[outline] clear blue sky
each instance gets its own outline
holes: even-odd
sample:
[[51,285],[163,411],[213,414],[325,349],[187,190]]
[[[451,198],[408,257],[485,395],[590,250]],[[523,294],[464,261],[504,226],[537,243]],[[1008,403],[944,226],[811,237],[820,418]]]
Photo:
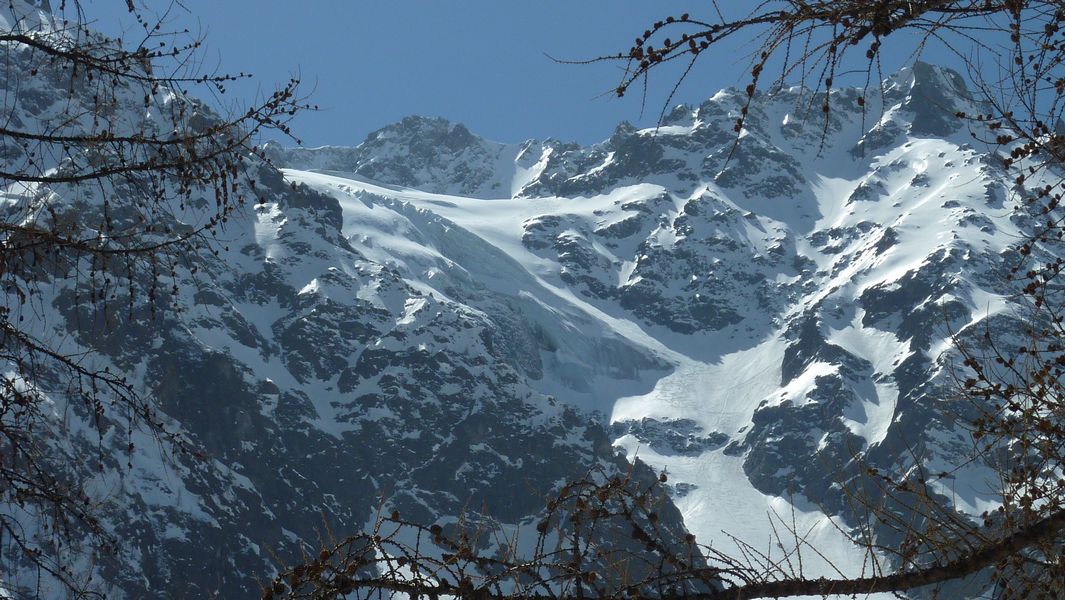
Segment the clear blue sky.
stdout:
[[[618,65],[610,63],[576,66],[554,63],[544,53],[566,59],[581,59],[628,49],[634,37],[655,20],[688,11],[695,17],[713,9],[707,0],[308,0],[182,0],[173,13],[171,27],[188,27],[206,35],[205,69],[254,73],[254,83],[234,86],[226,96],[233,101],[250,100],[258,88],[268,91],[298,72],[321,111],[299,115],[293,126],[305,145],[357,145],[370,132],[410,114],[440,116],[466,124],[473,132],[493,140],[511,142],[547,137],[589,143],[606,139],[621,120],[653,126],[676,78],[663,70],[653,80],[643,112],[638,92],[620,100],[609,93],[619,81]],[[723,87],[747,84],[744,76],[752,46],[737,43],[701,60],[701,64],[680,90],[675,102],[698,103]],[[86,14],[105,33],[116,34],[131,26],[123,0],[82,0]],[[753,4],[742,0],[718,0],[723,11],[738,16]],[[933,62],[951,62],[944,52],[926,54]],[[136,0],[152,8],[165,7],[166,1]]]

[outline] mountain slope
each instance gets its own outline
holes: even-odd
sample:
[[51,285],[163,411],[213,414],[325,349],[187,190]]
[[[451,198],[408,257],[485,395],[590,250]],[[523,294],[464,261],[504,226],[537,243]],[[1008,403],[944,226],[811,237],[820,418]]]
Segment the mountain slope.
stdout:
[[[160,411],[148,417],[187,438],[196,454],[130,425],[135,418],[113,404],[77,393],[79,383],[58,365],[43,361],[23,385],[40,395],[45,414],[35,423],[38,459],[63,482],[86,491],[86,503],[101,521],[104,544],[88,530],[55,531],[43,507],[8,494],[0,496],[0,516],[51,563],[107,597],[259,597],[260,585],[282,566],[316,553],[326,538],[371,527],[378,510],[396,510],[415,521],[452,527],[467,514],[484,515],[513,530],[532,526],[544,510],[544,495],[594,470],[608,477],[631,472],[599,421],[529,385],[530,378],[544,369],[537,352],[552,339],[520,317],[533,303],[454,274],[463,291],[458,300],[438,293],[420,280],[405,278],[396,266],[403,256],[433,255],[437,251],[413,239],[393,258],[342,232],[345,215],[336,199],[286,182],[275,168],[247,155],[231,191],[259,200],[225,219],[211,248],[143,266],[54,259],[23,281],[31,300],[7,289],[2,304],[30,334],[79,359],[86,368],[128,374],[131,384]],[[6,223],[96,223],[127,216],[149,186],[174,184],[145,177],[122,185],[6,185],[0,210]],[[66,90],[71,78],[46,57],[14,46],[2,68],[8,80],[25,81],[21,95],[8,103],[11,122],[28,130],[46,130],[54,119],[67,117],[68,128],[93,131],[94,86]],[[116,88],[109,117],[116,132],[181,130],[217,117],[196,101],[174,91],[127,87]],[[16,596],[62,597],[66,594],[11,537],[0,538],[0,590]],[[571,349],[623,356],[641,370],[663,369],[655,359],[576,315],[568,321],[542,306],[543,320],[557,328],[594,331],[594,341],[577,343]],[[214,192],[207,184],[157,211],[158,227],[181,232],[210,216]],[[35,156],[13,144],[3,147],[4,172],[17,172],[36,160],[58,170],[71,161],[92,160],[91,150],[65,157],[66,148]],[[399,236],[420,215],[377,210],[379,234]],[[49,14],[21,7],[37,21],[16,20],[40,35],[66,35]],[[470,235],[453,242],[471,256],[484,254],[505,270],[508,259]],[[661,513],[667,527],[682,528],[678,513],[667,504]],[[637,481],[650,481],[658,475],[642,465],[632,472]]]
[[[95,577],[109,597],[253,597],[279,565],[316,552],[322,537],[366,529],[382,506],[414,521],[451,525],[472,507],[514,530],[534,524],[550,491],[592,469],[626,473],[621,451],[650,463],[635,472],[644,481],[668,469],[673,501],[662,518],[726,552],[738,551],[731,533],[771,553],[772,518],[794,524],[825,559],[807,555],[807,575],[830,574],[829,561],[851,575],[869,567],[842,533],[856,523],[844,489],[865,464],[899,472],[962,465],[971,445],[954,421],[968,409],[949,398],[950,330],[967,335],[987,323],[1004,332],[1012,322],[1005,279],[1010,245],[1029,225],[1012,211],[1013,184],[988,150],[974,147],[955,111],[973,107],[957,74],[920,63],[885,82],[884,104],[858,110],[856,89],[832,92],[829,122],[803,117],[820,99],[797,87],[757,97],[745,131],[731,131],[744,94],[726,89],[698,107],[678,106],[656,130],[621,125],[610,139],[588,148],[551,140],[508,145],[481,140],[461,125],[416,116],[378,131],[356,148],[268,149],[276,168],[248,156],[243,164],[258,199],[219,230],[216,248],[171,266],[177,286],[156,302],[182,310],[157,313],[144,298],[115,297],[126,315],[103,329],[90,326],[100,316],[77,298],[85,282],[59,271],[43,278],[28,328],[93,362],[131,374],[137,388],[156,401],[168,426],[187,435],[207,458],[188,456],[67,395],[62,374],[43,367],[33,385],[49,396],[52,416],[41,436],[56,472],[85,486],[118,547],[99,557],[59,546],[39,513],[6,499],[1,509],[49,551]],[[47,201],[60,216],[94,219],[102,214],[101,197],[69,186],[5,189],[5,218],[28,213]],[[948,503],[975,514],[993,505],[985,469],[974,463],[932,483]],[[34,105],[19,106],[15,116],[30,125],[52,119],[62,75],[40,64]],[[152,99],[148,111],[135,90],[117,100],[116,113],[135,128],[147,120],[184,119],[160,108],[189,100],[177,94]],[[5,547],[2,583],[28,594],[59,595],[54,585]],[[173,213],[173,227],[185,225],[211,204],[205,189],[201,201]],[[135,189],[109,190],[110,211],[137,200]],[[116,271],[107,274],[142,287],[157,274]],[[9,75],[32,71],[35,56],[16,56]],[[27,158],[15,147],[3,149],[5,165],[16,167]]]
[[[513,193],[486,199],[443,194],[455,181],[395,179],[369,180],[357,169],[286,170],[286,177],[338,198],[345,212],[344,234],[394,257],[402,276],[423,281],[442,295],[462,294],[445,274],[455,272],[586,318],[666,367],[648,371],[615,356],[566,354],[550,344],[543,376],[531,371],[531,385],[610,419],[617,445],[672,474],[677,502],[689,527],[703,539],[732,547],[722,530],[761,544],[770,535],[767,514],[797,515],[800,526],[832,561],[858,573],[864,560],[839,535],[824,513],[852,522],[851,501],[841,489],[870,466],[901,473],[950,471],[931,483],[945,502],[973,515],[994,506],[993,473],[969,461],[973,443],[958,425],[972,409],[951,393],[951,331],[964,338],[988,324],[1003,335],[1012,327],[1007,276],[1011,246],[1030,226],[1010,202],[1019,192],[989,150],[974,147],[966,125],[952,114],[976,108],[956,73],[919,63],[885,82],[884,104],[858,109],[856,89],[833,92],[831,120],[803,122],[802,106],[822,104],[799,87],[756,98],[748,124],[738,139],[731,129],[743,95],[726,89],[699,107],[677,107],[661,127],[646,131],[622,125],[611,139],[588,149],[529,141],[521,147],[538,151],[533,175],[509,166],[493,171]],[[380,237],[368,214],[388,210],[417,215],[401,239]],[[469,233],[518,264],[485,267],[483,258],[453,248]],[[480,168],[463,155],[440,171],[472,173],[466,188],[481,189]],[[570,368],[610,375],[588,387],[564,375]],[[402,247],[412,239],[441,255],[408,258]],[[411,119],[387,130],[421,126]],[[542,326],[533,311],[525,319]]]

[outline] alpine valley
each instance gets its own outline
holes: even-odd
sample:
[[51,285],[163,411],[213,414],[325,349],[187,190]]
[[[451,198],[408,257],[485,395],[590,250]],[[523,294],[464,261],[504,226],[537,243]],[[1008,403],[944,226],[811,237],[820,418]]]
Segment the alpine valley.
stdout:
[[[41,433],[56,472],[85,484],[117,548],[97,555],[75,544],[52,550],[66,554],[109,598],[252,598],[279,567],[315,550],[321,538],[369,528],[380,510],[397,510],[412,521],[447,524],[468,510],[486,514],[518,534],[532,528],[550,492],[595,468],[623,474],[635,458],[640,479],[668,472],[672,522],[725,552],[738,552],[738,539],[773,556],[797,540],[773,535],[784,523],[800,533],[807,575],[858,574],[873,567],[847,537],[861,518],[846,488],[870,466],[897,473],[944,473],[931,483],[945,505],[974,516],[994,506],[993,472],[970,458],[973,443],[963,427],[968,404],[955,399],[953,334],[977,339],[987,327],[1006,333],[1018,322],[1007,276],[1014,244],[1032,226],[1000,157],[976,141],[956,112],[975,109],[960,75],[919,62],[887,79],[862,109],[856,88],[832,91],[828,121],[819,110],[824,98],[798,86],[758,94],[740,134],[732,129],[747,94],[727,88],[697,106],[677,105],[657,128],[639,129],[624,123],[604,142],[586,147],[551,139],[497,144],[442,118],[410,117],[381,129],[353,147],[295,148],[267,145],[268,163],[249,156],[257,198],[218,230],[216,250],[174,266],[179,285],[156,315],[139,306],[105,332],[90,332],[64,278],[41,288],[32,325],[128,375],[206,458],[183,454],[135,430],[130,452],[124,423],[107,415],[100,436],[88,407],[64,395],[59,377],[30,382],[51,395],[54,425]],[[26,125],[56,117],[63,74],[48,75],[46,63],[26,85],[17,117]],[[4,585],[43,597],[61,597],[54,584],[6,547],[0,565]],[[94,211],[99,200],[56,187],[5,190],[3,211],[48,196],[69,210]],[[147,113],[133,90],[117,109],[135,126],[187,98],[159,93]],[[31,508],[8,503],[0,507],[45,543],[50,538]],[[0,65],[8,79],[29,71],[30,52]],[[134,189],[115,189],[110,203],[133,202]],[[4,166],[19,162],[18,148],[3,149]]]

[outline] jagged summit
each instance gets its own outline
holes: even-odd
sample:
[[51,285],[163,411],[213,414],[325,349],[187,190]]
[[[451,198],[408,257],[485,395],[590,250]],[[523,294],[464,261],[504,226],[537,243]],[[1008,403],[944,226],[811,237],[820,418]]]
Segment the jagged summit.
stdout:
[[346,172],[392,184],[440,192],[483,197],[502,197],[510,195],[510,183],[496,168],[499,160],[512,160],[519,147],[487,141],[472,134],[464,125],[453,123],[445,119],[412,116],[373,132],[355,148],[336,147],[283,149],[275,145],[270,150],[276,163],[284,167]]
[[[726,89],[697,106],[678,105],[666,114],[660,126],[641,130],[626,122],[620,123],[608,140],[586,147],[554,141],[529,140],[523,144],[504,144],[488,141],[470,132],[465,126],[441,118],[409,117],[373,132],[355,148],[273,149],[277,165],[303,170],[314,169],[352,173],[384,183],[434,192],[489,198],[586,195],[606,186],[638,181],[679,181],[669,189],[690,191],[692,185],[723,177],[726,182],[736,179],[737,169],[717,151],[737,139],[733,127],[747,96],[738,90]],[[738,153],[767,157],[793,175],[787,155],[824,152],[825,134],[861,140],[852,152],[876,152],[906,135],[948,137],[961,130],[963,122],[953,115],[959,110],[972,111],[977,106],[968,94],[963,77],[953,70],[918,62],[883,81],[883,104],[878,90],[865,90],[866,107],[857,104],[862,90],[851,88],[833,90],[830,100],[833,110],[826,129],[819,102],[810,102],[810,91],[795,87],[756,95]],[[699,162],[676,159],[673,155],[696,151],[710,154]],[[784,185],[776,193],[787,193],[791,186]]]
[[959,111],[971,111],[976,103],[969,93],[963,77],[954,70],[918,61],[911,67],[905,68],[891,80],[906,94],[906,99],[900,107],[912,113],[911,121],[911,132],[918,135],[947,136],[953,133],[963,124],[955,115]]
[[396,123],[382,128],[369,134],[363,144],[388,141],[401,141],[416,147],[429,146],[446,149],[453,152],[458,151],[481,140],[470,133],[466,126],[460,123],[454,123],[442,117],[409,116]]
[[954,69],[933,64],[918,60],[911,66],[903,67],[894,78],[900,80],[909,80],[911,88],[939,88],[947,94],[968,100],[972,99],[963,76]]

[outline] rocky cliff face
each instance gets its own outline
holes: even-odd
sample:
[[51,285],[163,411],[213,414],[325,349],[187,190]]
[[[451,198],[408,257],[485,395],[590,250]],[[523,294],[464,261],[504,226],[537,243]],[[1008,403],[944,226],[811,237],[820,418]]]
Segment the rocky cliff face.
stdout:
[[[46,440],[55,469],[88,484],[109,531],[122,541],[115,554],[79,562],[114,597],[251,597],[282,560],[294,560],[326,534],[362,530],[382,503],[415,521],[447,523],[472,506],[511,526],[534,523],[545,493],[595,467],[618,473],[628,468],[619,451],[670,472],[675,505],[666,515],[728,551],[721,529],[763,544],[767,512],[789,510],[828,559],[855,571],[854,551],[824,519],[851,517],[842,487],[856,476],[857,459],[895,471],[960,464],[969,442],[951,419],[965,411],[947,394],[948,332],[1010,326],[1004,268],[1025,219],[1010,216],[1013,184],[952,114],[972,106],[958,75],[920,63],[886,82],[884,104],[858,109],[858,90],[833,91],[828,123],[803,113],[811,92],[796,88],[758,97],[742,134],[731,131],[743,94],[726,89],[698,107],[678,106],[657,130],[621,125],[608,141],[586,148],[550,140],[508,145],[481,140],[461,125],[416,116],[382,129],[355,148],[269,149],[275,167],[248,160],[258,199],[220,231],[217,250],[173,266],[179,287],[162,301],[183,308],[153,316],[148,305],[134,305],[116,328],[92,329],[68,279],[43,287],[33,328],[69,338],[69,349],[91,350],[95,361],[133,375],[140,390],[156,400],[169,425],[187,434],[208,458],[190,458],[134,432],[129,453],[122,419],[107,413],[98,436],[90,409],[63,395],[59,376],[35,382],[56,404]],[[975,463],[934,484],[961,510],[974,511],[990,500]],[[4,584],[34,593],[38,574],[4,551]],[[64,210],[95,211],[96,200],[71,187],[46,190]],[[33,91],[41,107],[20,106],[26,124],[50,115],[47,85]],[[3,509],[31,530],[39,525],[32,511],[7,503]],[[41,198],[8,189],[8,212]],[[14,147],[3,149],[8,166],[24,159]],[[136,201],[130,190],[116,190],[111,202]],[[46,546],[52,533],[35,532]]]

